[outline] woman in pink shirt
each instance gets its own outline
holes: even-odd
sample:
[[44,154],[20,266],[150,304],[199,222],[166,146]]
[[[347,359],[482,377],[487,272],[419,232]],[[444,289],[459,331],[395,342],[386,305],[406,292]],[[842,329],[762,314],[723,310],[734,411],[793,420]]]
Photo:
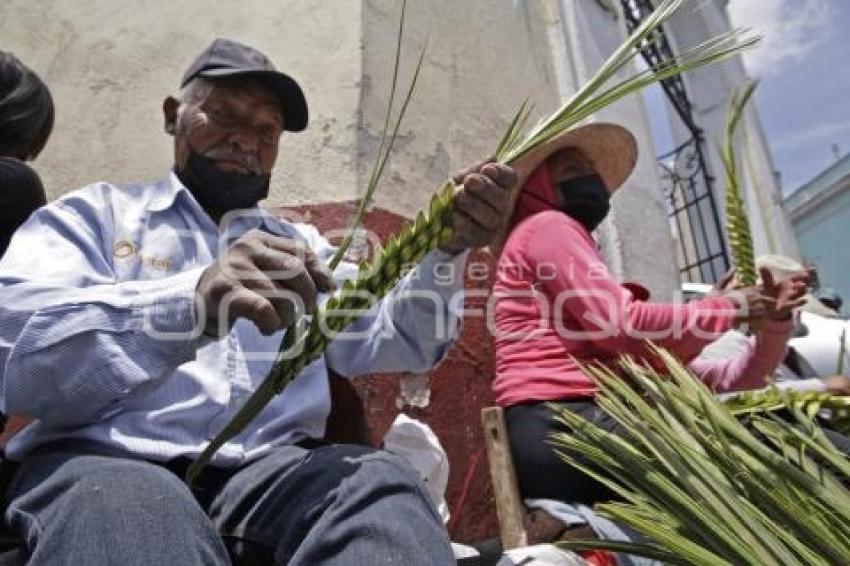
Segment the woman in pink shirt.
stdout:
[[594,403],[595,385],[580,369],[580,364],[601,363],[613,366],[620,356],[628,355],[654,363],[647,340],[668,349],[686,363],[693,361],[702,348],[738,323],[758,321],[761,325],[748,354],[737,359],[718,362],[694,362],[692,368],[716,391],[757,388],[782,359],[791,328],[790,313],[805,289],[805,275],[775,285],[767,272],[762,286],[704,298],[687,304],[656,304],[636,300],[630,291],[611,277],[591,233],[608,214],[611,196],[632,171],[638,154],[633,136],[622,127],[611,124],[593,124],[570,131],[523,158],[515,167],[520,176],[513,217],[501,251],[494,283],[496,336],[496,377],[493,387],[497,403],[505,408],[511,447],[524,498],[549,498],[591,504],[609,497],[603,486],[559,460],[547,440],[556,427],[547,404],[553,401],[586,417],[611,431],[617,427]]

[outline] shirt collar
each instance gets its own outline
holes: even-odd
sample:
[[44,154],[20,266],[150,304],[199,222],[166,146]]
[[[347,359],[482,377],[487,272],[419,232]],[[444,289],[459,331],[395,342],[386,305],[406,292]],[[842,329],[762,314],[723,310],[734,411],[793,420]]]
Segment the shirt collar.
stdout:
[[[159,212],[169,209],[174,205],[178,198],[188,198],[194,200],[192,194],[172,169],[168,178],[157,183],[156,192],[148,205],[148,209],[155,212]],[[257,228],[263,226],[269,233],[291,238],[295,236],[296,232],[292,225],[263,207],[257,207],[259,214],[256,218],[260,221],[246,218],[244,220],[240,218],[237,222],[246,222],[254,225],[245,228]],[[195,205],[199,207],[195,200]]]
[[184,192],[188,193],[188,189],[184,186],[172,169],[168,178],[157,183],[155,193],[148,206],[148,209],[155,212],[163,211],[171,207],[174,203],[178,194]]

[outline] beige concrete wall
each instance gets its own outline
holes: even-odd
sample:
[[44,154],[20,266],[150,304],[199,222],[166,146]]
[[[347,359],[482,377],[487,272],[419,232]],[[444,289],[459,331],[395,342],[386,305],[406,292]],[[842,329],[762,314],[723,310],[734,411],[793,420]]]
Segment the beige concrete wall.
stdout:
[[253,0],[201,2],[194,0],[142,1],[110,0],[3,0],[0,4],[0,48],[14,51],[49,83],[58,106],[55,133],[42,157],[35,163],[52,197],[96,180],[125,181],[159,178],[167,173],[171,165],[171,140],[162,130],[161,103],[164,97],[176,92],[181,74],[193,59],[215,36],[226,36],[254,45],[268,54],[280,68],[294,75],[305,88],[311,109],[311,125],[308,132],[284,135],[271,198],[276,202],[305,202],[325,198],[354,198],[354,163],[351,150],[355,143],[361,71],[360,0]]
[[[403,54],[401,85],[405,90],[421,46],[427,45],[419,84],[409,109],[378,199],[380,205],[407,215],[423,206],[432,193],[453,173],[491,155],[524,98],[531,97],[540,109],[549,110],[559,101],[550,70],[551,60],[544,37],[533,37],[541,27],[541,7],[549,1],[518,2],[516,8],[511,0],[416,0],[408,2],[407,25]],[[361,137],[358,152],[362,157],[360,170],[362,187],[372,164],[383,124],[392,69],[400,4],[397,0],[371,0],[364,3],[364,52]]]

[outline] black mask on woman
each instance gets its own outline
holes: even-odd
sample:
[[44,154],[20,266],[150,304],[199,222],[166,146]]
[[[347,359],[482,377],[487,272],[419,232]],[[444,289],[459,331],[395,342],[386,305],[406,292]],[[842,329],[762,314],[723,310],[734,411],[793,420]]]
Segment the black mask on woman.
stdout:
[[250,208],[268,196],[270,179],[270,174],[249,174],[225,172],[217,168],[214,160],[205,157],[190,149],[190,153],[184,168],[176,172],[178,177],[192,194],[204,210],[214,217],[219,217],[232,210]]
[[610,194],[607,190],[604,183],[598,174],[592,174],[560,182],[556,185],[562,196],[563,202],[560,210],[584,226],[587,230],[592,232],[605,218],[610,210]]

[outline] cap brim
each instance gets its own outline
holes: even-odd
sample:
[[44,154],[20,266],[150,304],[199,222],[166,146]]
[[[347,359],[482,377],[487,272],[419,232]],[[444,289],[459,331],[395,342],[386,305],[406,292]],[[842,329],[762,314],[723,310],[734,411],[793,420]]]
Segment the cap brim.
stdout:
[[256,70],[252,71],[241,71],[230,69],[209,69],[198,74],[198,76],[210,78],[218,78],[240,76],[256,78],[265,84],[278,96],[281,101],[284,119],[284,130],[294,132],[302,132],[308,125],[308,108],[305,96],[299,84],[288,75],[275,71]]

